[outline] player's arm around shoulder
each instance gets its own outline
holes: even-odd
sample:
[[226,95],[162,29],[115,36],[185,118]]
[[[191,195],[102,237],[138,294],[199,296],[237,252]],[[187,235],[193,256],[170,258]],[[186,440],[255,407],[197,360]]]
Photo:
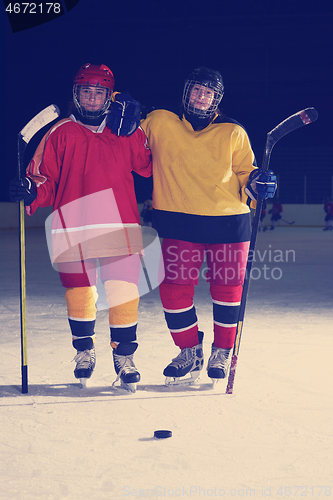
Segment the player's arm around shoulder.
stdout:
[[123,137],[119,137],[120,140],[125,141],[126,145],[129,149],[131,161],[131,169],[138,174],[144,177],[150,177],[152,174],[152,156],[151,152],[146,135],[143,129],[139,126],[134,133],[129,136]]
[[112,99],[112,104],[109,112],[107,115],[107,126],[112,133],[126,141],[131,150],[132,168],[136,173],[145,177],[150,177],[152,173],[151,154],[145,132],[140,126],[141,118],[141,103],[132,98],[129,94],[120,92],[114,92]]

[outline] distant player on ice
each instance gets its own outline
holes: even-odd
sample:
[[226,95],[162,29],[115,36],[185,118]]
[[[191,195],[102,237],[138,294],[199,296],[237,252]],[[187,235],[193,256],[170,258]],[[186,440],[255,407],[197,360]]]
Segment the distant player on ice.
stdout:
[[259,226],[258,230],[261,231],[261,229],[264,233],[267,229],[267,227],[265,225],[264,221],[266,214],[266,205],[264,201],[263,203],[263,207],[260,214],[259,225]]
[[11,182],[11,200],[16,201],[24,199],[28,214],[32,215],[38,207],[53,206],[52,223],[52,261],[57,268],[61,282],[64,287],[73,346],[76,350],[74,376],[84,384],[91,376],[95,367],[95,339],[97,263],[100,267],[100,276],[105,288],[109,311],[110,334],[114,365],[117,377],[127,389],[133,390],[140,377],[133,360],[133,355],[138,345],[136,341],[139,296],[138,287],[141,266],[142,238],[132,170],[145,177],[151,176],[151,155],[144,132],[135,127],[124,137],[119,137],[106,126],[106,118],[112,103],[112,97],[115,81],[113,74],[107,66],[87,64],[81,66],[74,78],[73,91],[73,110],[71,115],[55,124],[44,137],[28,167],[23,186],[16,179]]
[[277,199],[273,204],[272,208],[270,209],[268,213],[271,214],[271,225],[270,230],[274,230],[277,222],[282,218],[281,213],[283,212],[283,208],[281,203],[280,200]]
[[325,203],[324,206],[324,211],[326,215],[324,221],[325,219],[325,226],[323,230],[325,231],[330,230],[332,230],[333,218],[333,203],[331,198],[328,198]]

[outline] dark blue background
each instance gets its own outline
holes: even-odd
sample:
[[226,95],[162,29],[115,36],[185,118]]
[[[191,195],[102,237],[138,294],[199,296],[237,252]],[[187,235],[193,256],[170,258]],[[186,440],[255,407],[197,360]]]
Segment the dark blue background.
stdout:
[[[302,173],[315,169],[319,177],[333,174],[332,161],[333,146],[331,136],[333,109],[332,89],[333,7],[331,0],[199,0],[118,0],[81,0],[74,8],[59,18],[31,29],[13,33],[3,6],[1,11],[2,83],[1,118],[2,124],[0,201],[8,201],[8,180],[15,175],[17,166],[17,134],[28,121],[41,110],[53,102],[59,106],[63,118],[67,113],[67,104],[71,97],[72,79],[79,66],[86,62],[109,65],[116,78],[116,89],[128,91],[146,107],[172,107],[178,104],[185,77],[196,65],[206,65],[221,71],[225,85],[225,95],[222,102],[224,112],[242,123],[248,132],[260,164],[267,132],[288,116],[306,107],[314,106],[320,115],[317,122],[294,132],[281,141],[281,148],[304,148],[304,161],[295,160],[295,169]],[[45,130],[33,138],[27,149],[25,160],[26,165]],[[145,198],[150,186],[137,182],[139,198]],[[310,154],[321,159],[314,165],[305,160]],[[286,174],[291,165],[278,164],[278,171]]]

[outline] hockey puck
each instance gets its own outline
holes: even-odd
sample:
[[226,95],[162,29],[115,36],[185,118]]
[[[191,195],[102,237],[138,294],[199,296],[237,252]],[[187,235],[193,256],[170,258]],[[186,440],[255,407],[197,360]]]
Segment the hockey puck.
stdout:
[[167,438],[172,437],[172,431],[168,430],[157,430],[155,431],[154,432],[154,438],[159,439],[163,439]]

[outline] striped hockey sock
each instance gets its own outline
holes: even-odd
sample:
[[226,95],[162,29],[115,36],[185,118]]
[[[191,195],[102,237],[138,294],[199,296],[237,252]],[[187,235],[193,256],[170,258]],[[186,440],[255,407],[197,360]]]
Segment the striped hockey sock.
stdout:
[[213,302],[214,335],[214,346],[219,348],[230,349],[233,347],[235,339],[240,304],[242,292],[242,285],[234,286],[228,286],[211,284],[210,290]]
[[195,308],[193,304],[194,285],[183,285],[162,283],[159,288],[166,321],[174,342],[180,349],[184,349],[188,347],[193,347],[199,343],[198,338],[198,322]]

